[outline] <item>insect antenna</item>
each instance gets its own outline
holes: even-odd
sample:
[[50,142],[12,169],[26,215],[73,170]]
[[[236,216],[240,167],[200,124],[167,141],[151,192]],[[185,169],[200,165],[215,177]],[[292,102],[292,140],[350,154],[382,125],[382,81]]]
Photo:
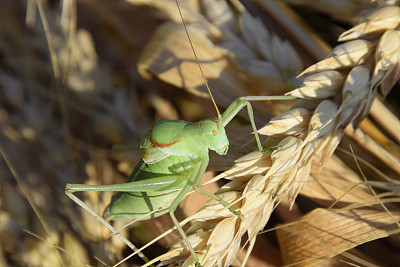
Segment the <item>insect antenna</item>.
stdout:
[[192,42],[185,23],[178,1],[179,0],[175,0],[178,8],[183,25],[191,47],[196,60],[197,64],[198,65],[203,79],[207,88],[208,92],[210,96],[214,106],[217,112],[218,118],[219,120],[221,117],[221,115],[214,99],[207,81],[207,79],[204,74],[199,61]]

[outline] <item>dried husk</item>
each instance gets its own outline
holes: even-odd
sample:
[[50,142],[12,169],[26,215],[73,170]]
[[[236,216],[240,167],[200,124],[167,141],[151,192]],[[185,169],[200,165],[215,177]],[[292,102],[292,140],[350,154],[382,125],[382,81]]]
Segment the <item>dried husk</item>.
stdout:
[[373,75],[373,78],[371,82],[371,88],[377,87],[380,85],[381,92],[385,97],[390,91],[390,90],[398,80],[400,77],[399,59],[400,57],[400,32],[395,30],[389,30],[383,34],[378,44],[376,55],[376,64]]
[[309,74],[323,71],[334,70],[352,67],[366,63],[369,58],[374,51],[376,45],[372,42],[367,40],[358,39],[356,40],[350,41],[335,47],[327,58],[311,66],[302,72],[300,75]]
[[299,98],[322,99],[330,98],[335,96],[342,85],[344,79],[344,75],[337,71],[331,70],[327,70],[329,71],[324,71],[311,75],[304,79],[303,86],[292,91],[286,94],[294,96]]
[[398,27],[400,23],[400,8],[396,6],[386,6],[388,7],[383,7],[377,10],[367,17],[366,17],[364,21],[351,29],[341,34],[338,40],[341,41],[347,41],[367,36],[375,35],[384,33],[386,31],[394,29]]

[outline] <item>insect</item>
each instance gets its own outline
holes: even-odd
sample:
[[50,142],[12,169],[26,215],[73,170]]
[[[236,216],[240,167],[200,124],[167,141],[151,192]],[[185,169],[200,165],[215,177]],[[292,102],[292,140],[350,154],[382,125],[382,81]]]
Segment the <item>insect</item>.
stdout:
[[[127,184],[100,185],[67,184],[65,190],[66,195],[83,208],[89,212],[126,243],[132,250],[137,250],[133,244],[114,229],[106,220],[101,217],[72,193],[80,191],[118,191],[113,197],[105,212],[105,216],[107,220],[137,219],[146,220],[168,213],[191,253],[196,266],[201,266],[199,259],[174,214],[179,204],[192,187],[198,193],[204,194],[219,201],[235,215],[240,216],[240,211],[236,211],[225,201],[199,187],[200,181],[209,163],[209,149],[221,155],[227,155],[229,143],[224,127],[245,107],[246,107],[259,151],[263,150],[254,120],[251,101],[280,100],[292,100],[296,97],[286,96],[247,96],[236,99],[221,116],[219,112],[206,81],[205,81],[218,115],[216,118],[208,118],[195,122],[165,120],[154,123],[151,129],[142,137],[140,145],[142,157],[130,175]],[[205,77],[202,71],[181,14],[182,20],[190,43],[203,77]],[[168,202],[172,203],[167,207],[163,207]],[[145,260],[145,255],[141,255]]]

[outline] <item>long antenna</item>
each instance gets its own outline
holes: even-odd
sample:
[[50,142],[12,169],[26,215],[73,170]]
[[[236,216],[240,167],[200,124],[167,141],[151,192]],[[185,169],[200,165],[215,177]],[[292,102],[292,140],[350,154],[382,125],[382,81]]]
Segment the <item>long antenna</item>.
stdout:
[[213,97],[210,89],[206,78],[204,74],[199,61],[196,53],[192,42],[186,26],[181,10],[179,5],[178,0],[175,0],[183,23],[184,28],[190,44],[197,63],[199,67],[202,77],[205,83],[212,101],[217,112],[218,117],[220,120],[221,116],[215,101]]

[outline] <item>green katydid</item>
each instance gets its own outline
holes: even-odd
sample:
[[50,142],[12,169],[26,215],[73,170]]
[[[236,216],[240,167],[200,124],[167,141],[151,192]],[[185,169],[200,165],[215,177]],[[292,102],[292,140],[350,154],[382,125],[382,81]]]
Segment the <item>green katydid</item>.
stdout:
[[[292,100],[297,98],[290,96],[247,96],[236,99],[221,116],[217,108],[218,118],[206,118],[194,123],[180,120],[176,121],[165,120],[156,122],[148,132],[142,137],[140,145],[142,152],[142,157],[130,175],[127,184],[100,185],[67,184],[65,190],[66,195],[83,208],[89,212],[121,239],[133,250],[137,250],[134,245],[111,226],[106,220],[101,217],[72,193],[80,191],[118,191],[113,197],[105,212],[106,219],[111,220],[133,219],[146,220],[168,213],[191,253],[196,266],[201,266],[199,259],[187,238],[174,213],[180,203],[191,188],[200,193],[216,199],[236,215],[240,216],[240,211],[234,211],[230,205],[218,197],[204,190],[199,187],[200,181],[209,163],[209,150],[213,150],[220,155],[228,154],[229,143],[224,127],[246,106],[258,149],[263,151],[254,120],[251,101],[280,100]],[[205,79],[185,25],[181,14],[184,26],[202,75]],[[210,96],[216,108],[216,105],[205,80]],[[160,208],[171,202],[169,207]],[[144,259],[144,255],[140,254]]]
[[[164,120],[156,122],[141,140],[142,158],[136,166],[129,177],[128,182],[123,184],[101,185],[67,184],[65,192],[72,200],[92,214],[130,247],[135,250],[137,249],[110,225],[76,197],[72,193],[79,191],[119,191],[113,197],[105,212],[106,218],[112,220],[131,219],[131,220],[140,218],[142,220],[154,218],[169,212],[170,217],[187,245],[195,261],[199,266],[199,260],[174,214],[176,208],[191,188],[200,193],[215,198],[237,215],[241,214],[235,211],[225,202],[214,195],[200,188],[199,183],[208,165],[209,159],[209,150],[213,150],[221,155],[225,155],[229,147],[228,139],[224,128],[244,106],[246,106],[259,150],[263,150],[255,125],[250,101],[279,100],[295,99],[294,97],[280,96],[249,96],[236,99],[219,118],[207,118],[194,123],[179,120],[175,121]],[[172,204],[167,208],[157,210],[171,200]],[[157,209],[156,212],[144,217],[148,213]]]

